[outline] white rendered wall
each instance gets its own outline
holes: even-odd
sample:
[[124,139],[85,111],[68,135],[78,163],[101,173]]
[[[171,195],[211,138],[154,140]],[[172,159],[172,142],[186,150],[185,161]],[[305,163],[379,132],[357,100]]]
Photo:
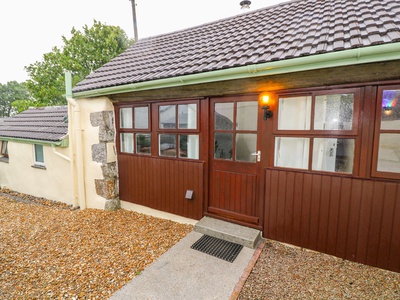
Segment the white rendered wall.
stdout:
[[[9,141],[8,144],[9,162],[0,162],[0,186],[19,192],[38,197],[43,197],[47,199],[63,202],[67,204],[73,204],[73,187],[71,170],[69,161],[55,154],[51,146],[43,146],[45,166],[45,169],[32,167],[34,164],[34,148],[33,144],[29,144]],[[69,158],[69,148],[64,148],[56,147],[56,151]]]

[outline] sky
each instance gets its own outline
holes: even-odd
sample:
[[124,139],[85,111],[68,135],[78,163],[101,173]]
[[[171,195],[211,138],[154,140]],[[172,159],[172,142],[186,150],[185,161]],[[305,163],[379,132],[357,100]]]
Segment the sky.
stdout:
[[[24,68],[29,65],[42,60],[44,54],[52,51],[52,47],[62,47],[62,36],[69,38],[72,27],[81,31],[84,25],[92,26],[95,20],[107,25],[120,26],[130,38],[134,37],[131,0],[70,0],[66,1],[54,0],[26,0],[8,1],[2,0],[0,6],[0,31],[1,35],[0,52],[0,83],[5,84],[10,81],[23,82],[29,78]],[[139,39],[166,33],[199,25],[243,13],[239,4],[241,0],[177,0],[173,1],[159,0],[135,0],[138,32]],[[289,0],[253,0],[249,10],[253,10],[277,4]]]

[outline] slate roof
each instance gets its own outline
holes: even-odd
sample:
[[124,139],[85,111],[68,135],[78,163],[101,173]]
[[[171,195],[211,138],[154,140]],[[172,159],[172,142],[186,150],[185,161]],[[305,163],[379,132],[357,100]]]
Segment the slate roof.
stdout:
[[4,118],[0,124],[0,138],[13,138],[34,140],[50,142],[56,142],[61,140],[68,134],[68,113],[67,106],[56,106],[52,107],[30,108],[27,110],[10,118]]
[[87,77],[74,88],[72,92],[77,92],[192,74],[262,63],[270,62],[382,44],[400,42],[400,0],[301,0],[288,2],[183,30],[140,40],[120,55]]

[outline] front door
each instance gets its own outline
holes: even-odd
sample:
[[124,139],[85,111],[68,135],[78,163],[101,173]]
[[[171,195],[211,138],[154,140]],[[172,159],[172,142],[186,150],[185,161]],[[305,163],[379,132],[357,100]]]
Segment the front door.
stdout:
[[235,221],[242,224],[257,227],[261,225],[260,220],[262,215],[260,182],[258,174],[261,170],[260,166],[261,155],[259,139],[259,118],[260,114],[256,95],[230,98],[215,98],[210,100],[210,139],[211,143],[210,152],[210,188],[208,214]]

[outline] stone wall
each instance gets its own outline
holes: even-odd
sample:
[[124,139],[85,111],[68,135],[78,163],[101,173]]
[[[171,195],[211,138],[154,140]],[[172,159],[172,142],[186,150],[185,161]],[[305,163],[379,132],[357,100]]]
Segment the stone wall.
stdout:
[[92,145],[92,160],[101,164],[103,179],[95,179],[95,183],[96,193],[105,199],[105,204],[104,208],[107,210],[115,210],[120,208],[121,206],[119,198],[118,175],[118,170],[117,163],[115,159],[115,145],[114,141],[115,137],[115,131],[113,111],[94,112],[90,114],[90,122],[93,127],[99,127],[99,143]]

